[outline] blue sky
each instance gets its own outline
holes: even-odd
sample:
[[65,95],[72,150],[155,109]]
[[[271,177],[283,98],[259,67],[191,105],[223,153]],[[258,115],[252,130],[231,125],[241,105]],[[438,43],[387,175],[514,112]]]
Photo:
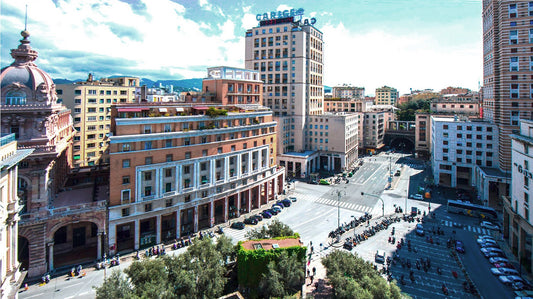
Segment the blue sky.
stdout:
[[324,84],[330,86],[346,83],[366,87],[366,94],[373,94],[376,87],[386,85],[398,88],[401,93],[408,93],[410,88],[417,89],[431,88],[438,90],[447,86],[461,86],[477,90],[482,77],[482,57],[481,0],[332,0],[328,1],[170,0],[52,0],[2,0],[0,7],[1,42],[0,56],[2,68],[13,61],[8,50],[19,46],[20,32],[24,27],[24,6],[28,3],[28,30],[31,34],[32,47],[40,52],[37,64],[54,78],[85,79],[90,71],[98,78],[114,75],[138,76],[153,79],[176,79],[205,77],[207,67],[222,65],[244,67],[244,31],[257,25],[256,14],[292,8],[304,8],[306,17],[314,17],[318,20],[315,26],[324,33]]

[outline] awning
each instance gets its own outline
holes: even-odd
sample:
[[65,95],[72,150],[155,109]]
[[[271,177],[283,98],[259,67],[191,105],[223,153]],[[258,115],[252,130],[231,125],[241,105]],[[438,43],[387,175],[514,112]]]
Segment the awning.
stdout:
[[193,109],[200,110],[207,110],[210,108],[206,106],[196,106],[194,107],[193,108]]
[[159,108],[159,112],[167,112],[167,108]]
[[175,107],[176,111],[177,112],[182,112],[185,110],[182,108],[177,107],[176,109]]
[[147,109],[139,108],[118,108],[118,112],[141,112],[143,110],[148,110],[148,107]]

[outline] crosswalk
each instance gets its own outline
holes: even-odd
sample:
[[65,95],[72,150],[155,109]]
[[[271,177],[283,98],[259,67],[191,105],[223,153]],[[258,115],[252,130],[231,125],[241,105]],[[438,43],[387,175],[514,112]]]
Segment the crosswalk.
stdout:
[[486,235],[490,235],[491,231],[487,229],[478,226],[464,225],[454,222],[446,220],[441,221],[441,222],[444,226],[457,228],[461,228],[465,230],[467,230],[474,233]]
[[338,200],[330,199],[310,194],[301,194],[296,192],[294,195],[300,200],[305,200],[314,202],[325,205],[333,206],[335,207],[340,206],[340,208],[352,210],[363,213],[367,212],[369,213],[373,210],[374,206],[367,206],[360,204],[342,201],[339,204]]

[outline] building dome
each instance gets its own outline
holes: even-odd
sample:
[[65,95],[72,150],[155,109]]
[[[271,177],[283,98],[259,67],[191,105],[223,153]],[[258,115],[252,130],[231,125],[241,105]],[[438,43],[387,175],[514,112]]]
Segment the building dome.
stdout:
[[57,96],[52,78],[45,72],[39,68],[34,62],[38,56],[38,52],[31,48],[29,38],[30,34],[26,30],[21,32],[23,39],[20,40],[21,44],[15,49],[11,49],[11,55],[15,60],[11,65],[1,69],[0,77],[1,101],[0,105],[22,105],[33,104],[48,105],[56,103]]

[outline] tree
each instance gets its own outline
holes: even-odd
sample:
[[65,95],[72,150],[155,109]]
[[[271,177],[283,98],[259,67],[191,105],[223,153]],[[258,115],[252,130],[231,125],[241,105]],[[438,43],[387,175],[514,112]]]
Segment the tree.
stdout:
[[112,271],[111,275],[105,279],[103,284],[99,287],[93,287],[96,291],[96,299],[119,298],[132,298],[133,292],[127,278],[118,270],[115,271]]
[[413,100],[403,104],[399,105],[399,109],[396,113],[398,120],[403,121],[415,121],[415,112],[424,112],[429,113],[431,103],[431,99],[421,99],[419,100]]
[[134,262],[127,268],[123,271],[128,275],[133,286],[134,294],[139,297],[144,298],[165,298],[171,295],[170,288],[168,282],[168,275],[163,261],[150,259],[151,260],[137,261]]
[[289,226],[283,223],[278,220],[274,220],[268,227],[262,226],[261,228],[249,231],[246,236],[249,240],[260,239],[267,239],[281,237],[293,236],[294,232]]
[[304,281],[305,276],[304,269],[305,261],[298,258],[296,254],[291,254],[289,255],[287,251],[282,251],[277,261],[273,261],[269,262],[266,272],[263,274],[259,283],[259,291],[265,298],[276,297],[282,297],[294,294],[299,291]]
[[232,244],[231,239],[232,238],[225,236],[227,235],[221,235],[218,239],[216,245],[216,249],[221,255],[225,265],[227,265],[229,261],[234,261],[236,256],[237,251],[237,247]]
[[374,270],[372,264],[348,252],[335,250],[325,258],[321,260],[327,271],[327,276],[330,280],[336,297],[341,298],[401,298],[400,289],[393,283],[390,284]]

